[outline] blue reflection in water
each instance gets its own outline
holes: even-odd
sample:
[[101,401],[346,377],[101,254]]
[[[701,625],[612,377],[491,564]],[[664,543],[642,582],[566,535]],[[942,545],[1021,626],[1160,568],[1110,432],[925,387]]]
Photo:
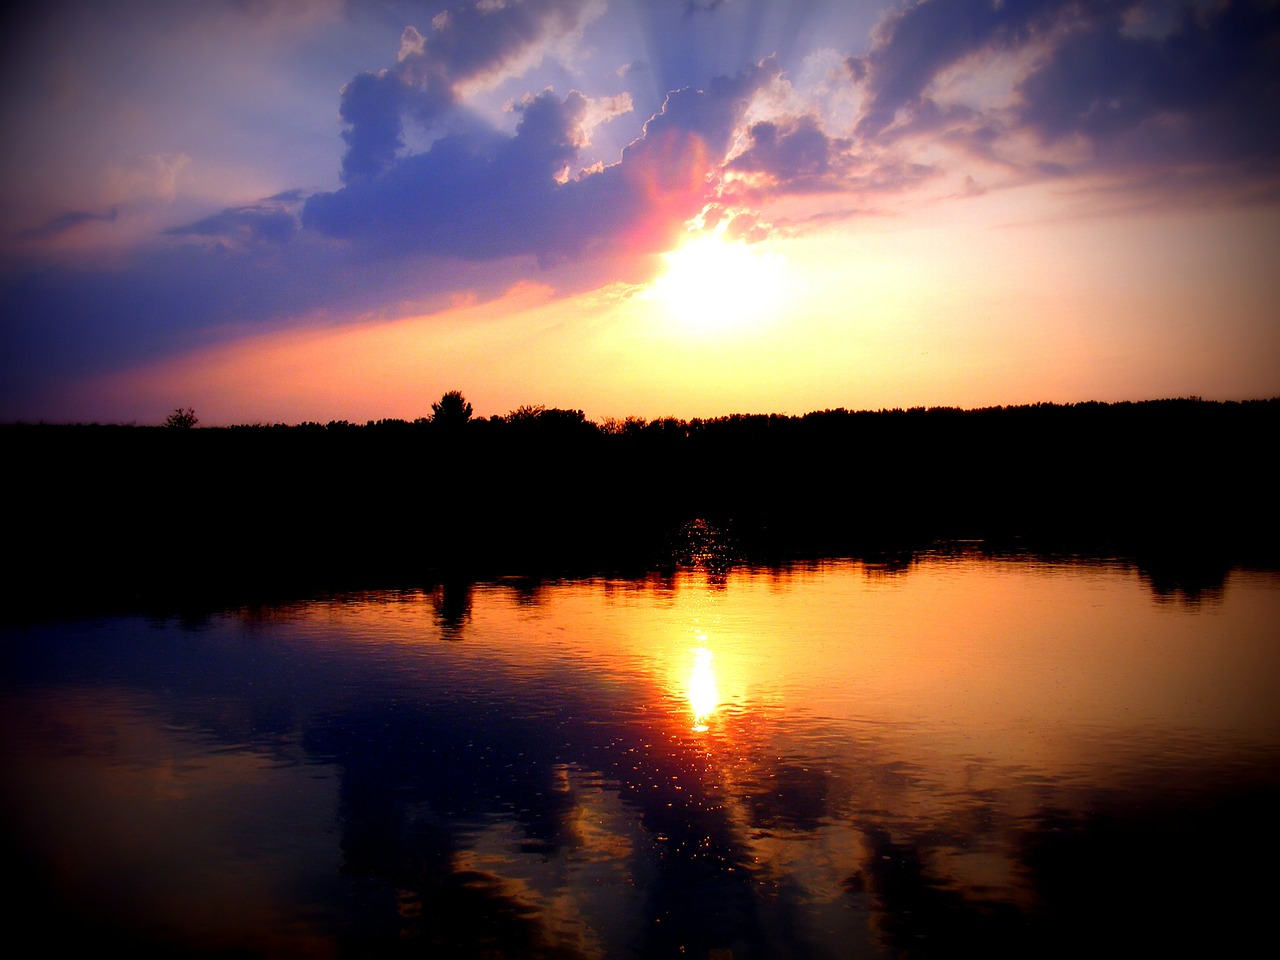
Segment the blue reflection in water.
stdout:
[[1240,573],[1206,603],[1159,603],[1130,568],[937,559],[886,570],[851,563],[720,573],[713,590],[692,571],[660,580],[465,585],[238,612],[186,623],[125,618],[7,630],[4,638],[4,825],[10,861],[25,881],[14,915],[42,920],[46,936],[74,948],[236,952],[265,956],[467,956],[712,957],[1081,956],[1222,951],[1243,945],[1261,927],[1269,884],[1251,879],[1274,856],[1280,722],[1272,695],[1280,670],[1272,632],[1280,606],[1280,577]]

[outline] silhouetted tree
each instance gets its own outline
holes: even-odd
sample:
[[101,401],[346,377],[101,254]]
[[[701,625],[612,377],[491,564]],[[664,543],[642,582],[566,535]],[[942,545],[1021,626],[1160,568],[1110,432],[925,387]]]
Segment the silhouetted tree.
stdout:
[[521,405],[507,414],[504,420],[509,424],[517,426],[535,424],[546,411],[545,405]]
[[195,426],[198,422],[198,418],[195,414],[193,408],[177,408],[167,416],[163,424],[166,428],[179,429],[189,429]]
[[473,412],[473,407],[459,390],[450,390],[443,394],[440,401],[432,404],[432,422],[444,426],[452,426],[464,424],[471,419]]

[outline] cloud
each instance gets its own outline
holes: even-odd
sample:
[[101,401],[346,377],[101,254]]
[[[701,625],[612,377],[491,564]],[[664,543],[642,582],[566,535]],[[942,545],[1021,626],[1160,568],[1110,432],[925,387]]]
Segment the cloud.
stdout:
[[805,115],[781,121],[759,121],[746,130],[747,146],[726,166],[731,170],[764,175],[783,192],[797,192],[838,187],[837,174],[846,167],[845,156],[851,145],[850,141],[833,139],[822,130],[816,118]]
[[[930,143],[961,148],[965,154],[1016,169],[1023,176],[1101,175],[1135,180],[1161,170],[1166,180],[1236,187],[1246,184],[1275,192],[1280,183],[1274,163],[1280,152],[1280,57],[1280,6],[1268,0],[1226,0],[1213,6],[1121,0],[927,0],[884,18],[871,52],[848,61],[853,82],[866,91],[865,108],[854,129],[860,150],[884,149],[898,143],[904,153]],[[986,88],[976,95],[954,81],[963,74],[984,76]],[[1007,89],[992,89],[991,78],[1010,74]]]
[[914,106],[942,71],[975,52],[1023,44],[1042,32],[1057,12],[1067,9],[1074,15],[1086,15],[1091,6],[1120,6],[1113,0],[929,0],[888,15],[878,28],[879,41],[863,61],[853,60],[849,64],[855,75],[867,73],[871,98],[857,129],[862,136],[875,136],[890,126],[902,109]]
[[297,228],[296,217],[280,205],[264,203],[229,209],[191,224],[171,229],[165,232],[172,236],[212,239],[226,246],[243,246],[264,243],[281,244],[291,239]]
[[549,90],[515,107],[522,117],[513,138],[455,133],[437,139],[426,152],[396,159],[376,177],[352,178],[343,189],[310,197],[303,210],[302,224],[329,237],[360,241],[381,252],[445,254],[473,259],[488,259],[536,251],[545,241],[559,174],[574,161],[582,140],[581,125],[588,101],[580,94],[572,92],[562,100]]
[[56,216],[38,226],[22,231],[21,238],[28,240],[45,240],[59,236],[88,223],[114,222],[119,214],[117,208],[113,208],[104,214],[85,211],[70,211]]
[[712,11],[721,6],[731,2],[731,0],[687,0],[684,10],[685,16],[692,16],[700,13]]
[[601,8],[591,0],[525,0],[521,3],[479,2],[457,6],[435,16],[426,35],[413,25],[404,28],[396,64],[387,69],[359,74],[343,88],[339,115],[348,128],[342,133],[348,148],[341,165],[344,182],[374,177],[389,167],[404,148],[403,124],[407,118],[429,130],[459,103],[463,87],[491,84],[508,75],[517,75],[539,61],[548,47],[578,32]]
[[[312,257],[312,271],[304,271],[294,250],[284,271],[264,260],[256,248],[246,251],[229,243],[186,243],[156,244],[134,253],[126,267],[50,266],[23,274],[0,290],[0,315],[5,316],[3,361],[0,365],[5,396],[19,396],[18,385],[36,383],[57,372],[73,374],[191,347],[205,340],[207,330],[246,317],[266,317],[273,310],[304,310],[333,289],[336,272]],[[193,234],[210,240],[217,217],[192,226]]]
[[[579,167],[593,128],[631,110],[627,93],[597,98],[548,90],[522,98],[510,107],[519,119],[512,134],[484,123],[447,97],[441,97],[438,134],[420,153],[403,153],[396,124],[421,115],[431,83],[408,89],[393,71],[358,76],[342,95],[349,135],[341,188],[316,194],[296,188],[183,223],[108,265],[49,264],[10,276],[0,294],[0,311],[6,319],[0,376],[5,396],[14,400],[56,390],[59,379],[186,350],[253,329],[323,313],[336,316],[375,315],[386,308],[423,310],[432,297],[470,286],[483,297],[491,286],[508,284],[535,259],[547,265],[599,251],[613,262],[667,247],[691,217],[716,197],[721,170],[751,100],[779,74],[770,61],[672,94],[613,164]],[[486,53],[455,40],[453,78],[495,68],[541,36],[529,20],[505,44],[489,39]],[[398,66],[412,62],[458,24],[456,20],[418,41],[409,33],[402,41]],[[81,211],[48,221],[42,230],[72,230],[97,215]],[[585,4],[522,4],[564,15],[583,12]]]
[[[44,253],[50,253],[49,241],[86,239],[81,229],[91,224],[112,225],[127,235],[130,226],[141,220],[144,227],[149,214],[172,203],[176,197],[178,176],[190,160],[186,155],[133,155],[108,164],[95,179],[87,177],[75,182],[61,181],[65,192],[84,194],[68,202],[82,209],[65,210],[31,223],[34,216],[44,214],[46,209],[37,205],[29,214],[21,208],[25,198],[19,190],[7,198],[7,211],[20,211],[27,216],[16,217],[18,223],[12,225],[3,240],[17,239],[21,243],[10,248],[12,252],[26,252],[21,244],[34,244]],[[24,218],[30,225],[20,226]]]
[[438,254],[478,260],[523,255],[549,261],[580,254],[594,245],[619,243],[650,250],[714,196],[714,179],[726,157],[741,119],[756,92],[778,74],[776,64],[765,62],[732,77],[716,77],[703,89],[686,89],[669,93],[661,111],[648,120],[641,136],[625,148],[618,163],[576,172],[580,151],[588,143],[588,124],[616,115],[630,103],[613,99],[602,105],[573,90],[562,99],[550,89],[513,105],[520,119],[513,137],[493,131],[465,131],[441,136],[424,152],[393,159],[375,176],[352,177],[341,190],[311,196],[302,212],[302,225],[325,236],[359,242],[382,252]]
[[171,202],[176,198],[178,178],[192,160],[187,154],[161,154],[135,155],[111,164],[107,171],[108,190],[122,202]]
[[1133,33],[1131,21],[1114,13],[1068,35],[1045,62],[1020,83],[1019,120],[1051,143],[1079,135],[1096,146],[1100,154],[1119,160],[1178,162],[1182,160],[1273,161],[1280,155],[1280,47],[1280,5],[1252,0],[1236,0],[1206,8],[1184,7],[1166,34]]
[[[342,134],[347,150],[342,162],[342,179],[347,182],[374,176],[390,165],[403,148],[401,117],[410,95],[397,76],[385,71],[377,74],[367,73],[360,74],[343,87],[339,114],[347,127]],[[423,90],[417,98],[424,103],[429,94]],[[450,98],[444,97],[446,105]]]
[[[337,189],[279,189],[318,178],[258,177],[260,186],[195,195],[191,184],[209,185],[209,157],[197,146],[165,140],[97,154],[96,180],[28,159],[25,172],[48,171],[52,203],[30,204],[6,229],[1,371],[7,394],[51,371],[71,373],[177,351],[251,329],[321,316],[372,317],[467,288],[482,297],[542,264],[553,283],[640,277],[651,253],[669,248],[692,219],[742,238],[890,209],[894,198],[956,197],[1030,180],[1058,179],[1096,188],[1137,185],[1152,197],[1186,196],[1187,183],[1279,197],[1280,6],[1270,0],[1231,0],[1187,6],[1128,0],[926,0],[886,14],[865,53],[850,54],[862,37],[827,36],[793,76],[777,60],[739,56],[766,26],[765,5],[704,3],[691,19],[677,3],[633,20],[642,39],[591,59],[579,39],[601,9],[597,0],[480,0],[380,37],[390,62],[384,69],[326,77],[321,115],[331,123],[336,82],[343,151],[331,157],[332,127],[324,131],[320,180]],[[305,3],[282,2],[244,8],[280,25],[307,13]],[[517,78],[545,58],[548,62],[524,97],[515,85],[478,93]],[[622,127],[638,102],[643,129]],[[678,76],[680,88],[664,92],[656,78]],[[485,115],[511,98],[507,117]],[[123,137],[130,115],[123,114],[112,121]],[[703,42],[725,29],[723,45]]]

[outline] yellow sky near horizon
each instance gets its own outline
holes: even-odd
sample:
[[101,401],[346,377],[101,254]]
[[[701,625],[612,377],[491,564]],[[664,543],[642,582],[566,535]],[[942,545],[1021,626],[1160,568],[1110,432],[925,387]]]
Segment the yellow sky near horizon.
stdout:
[[[462,389],[480,415],[503,414],[525,403],[585,410],[588,417],[709,417],[738,413],[801,413],[833,407],[977,406],[1198,395],[1213,399],[1243,399],[1273,394],[1280,344],[1268,250],[1280,249],[1280,229],[1268,211],[1233,208],[1065,216],[1063,199],[1043,188],[1004,191],[892,216],[867,217],[749,245],[704,236],[662,258],[659,274],[648,284],[614,284],[563,297],[549,284],[522,281],[490,301],[466,300],[434,314],[341,324],[310,324],[226,343],[83,385],[107,411],[195,407],[204,425],[423,417],[445,389]],[[1231,316],[1233,337],[1217,341],[1209,316]]]

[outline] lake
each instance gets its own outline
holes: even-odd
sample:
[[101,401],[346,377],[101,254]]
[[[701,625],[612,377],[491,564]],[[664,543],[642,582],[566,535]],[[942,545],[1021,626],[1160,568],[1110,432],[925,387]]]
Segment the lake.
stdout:
[[1280,573],[1232,569],[1222,582],[1192,588],[1153,579],[1129,563],[984,556],[956,549],[884,564],[849,560],[721,570],[692,566],[642,578],[456,583],[174,618],[114,617],[10,626],[3,630],[4,823],[11,931],[26,931],[45,950],[126,950],[132,956],[380,957],[858,957],[1224,955],[1270,940],[1280,806]]

